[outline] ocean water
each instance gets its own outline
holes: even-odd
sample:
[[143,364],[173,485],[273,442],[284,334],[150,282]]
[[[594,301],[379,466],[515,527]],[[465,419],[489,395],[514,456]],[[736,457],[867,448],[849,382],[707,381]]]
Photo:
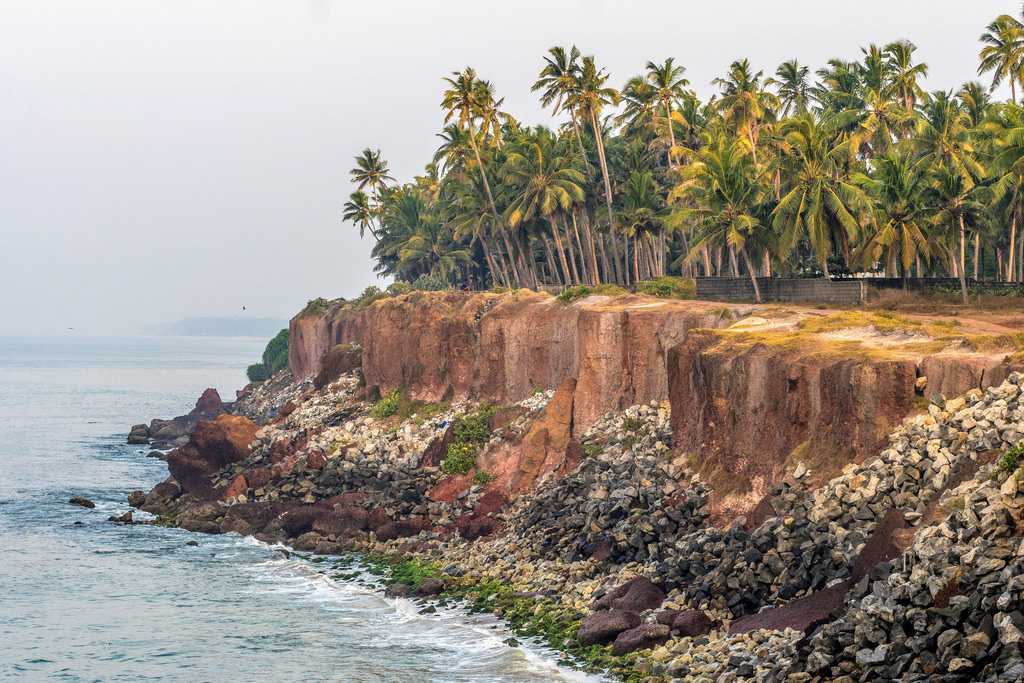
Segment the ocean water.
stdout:
[[[0,681],[410,681],[578,681],[595,679],[556,665],[556,656],[533,642],[511,647],[503,642],[511,636],[495,619],[450,607],[428,615],[414,601],[384,598],[366,577],[341,580],[328,562],[313,562],[236,535],[208,536],[150,526],[122,526],[106,521],[111,514],[127,511],[126,494],[133,489],[147,489],[167,476],[165,463],[145,457],[148,448],[123,444],[130,424],[186,413],[205,386],[215,386],[226,400],[244,383],[244,367],[258,357],[266,340],[193,338],[70,339],[0,339]],[[67,504],[71,495],[84,495],[98,504],[92,511]]]

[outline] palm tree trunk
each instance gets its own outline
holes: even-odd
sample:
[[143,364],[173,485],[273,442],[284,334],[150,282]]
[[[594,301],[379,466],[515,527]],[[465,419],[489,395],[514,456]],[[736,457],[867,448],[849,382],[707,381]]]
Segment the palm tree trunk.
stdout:
[[616,284],[623,284],[620,267],[621,252],[619,248],[618,242],[613,233],[610,231],[604,238],[611,244],[611,251],[612,277]]
[[968,303],[968,295],[965,272],[966,262],[966,233],[963,215],[959,215],[959,253],[958,266],[962,297],[964,305]]
[[[601,278],[598,264],[594,237],[586,214],[584,211],[583,218],[584,233],[588,246],[590,264],[591,280],[591,284],[596,285],[600,284]],[[574,224],[574,228],[576,225],[576,213],[574,210],[572,217]]]
[[1006,280],[1011,282],[1015,281],[1014,258],[1015,252],[1016,234],[1017,212],[1015,207],[1011,213],[1011,226],[1009,248],[1006,271]]
[[471,122],[469,127],[469,134],[470,144],[477,162],[484,188],[495,219],[500,223],[501,221],[493,197],[479,150],[476,144],[474,130]]
[[523,277],[517,266],[517,256],[505,230],[499,228],[499,232],[505,245],[507,256],[517,288],[524,286],[524,282]]
[[568,229],[568,226],[563,216],[562,225],[562,230],[564,230],[567,241],[567,249],[570,265],[573,275],[574,282],[577,284],[582,284],[582,280],[580,276],[580,272],[577,266],[575,254],[575,250],[573,246],[572,237]]
[[762,303],[761,295],[755,272],[748,253],[747,252],[746,248],[740,248],[745,261],[753,287],[755,295],[755,299],[758,304]]
[[633,253],[633,270],[634,284],[640,281],[639,266],[638,254],[639,250],[639,244],[635,235],[632,239]]
[[733,275],[733,277],[740,277],[740,274],[735,249],[731,246],[728,247],[728,252]]
[[[587,250],[583,243],[583,239],[580,235],[580,226],[575,219],[575,211],[569,211],[569,216],[572,220],[572,233],[575,238],[575,244],[579,250],[580,256],[579,260],[580,264],[580,271],[583,276],[583,280],[581,282],[587,285],[594,285],[594,277],[590,270],[590,265],[587,258]],[[562,215],[562,220],[565,224],[565,232],[569,231],[568,221]]]
[[599,278],[599,282],[610,282],[614,281],[614,274],[611,267],[605,243],[606,241],[602,234],[593,235],[593,231],[591,230],[593,236],[597,244],[598,249],[600,253],[601,265],[601,270],[603,277]]
[[499,286],[505,286],[501,272],[499,271],[491,254],[486,238],[482,237],[480,240],[482,249],[484,253],[487,264],[493,278]]
[[567,261],[561,241],[556,221],[553,217],[549,217],[549,223],[555,243],[556,250],[563,270],[564,276],[563,281],[567,284],[573,283],[572,275]]
[[980,247],[980,233],[976,231],[974,242],[973,271],[973,278],[976,282],[979,278]]
[[612,194],[609,175],[603,142],[603,135],[600,129],[594,110],[592,108],[589,113],[595,137],[599,160],[601,167],[605,189],[607,210],[610,229],[614,231],[614,216],[612,206]]
[[582,141],[582,136],[579,124],[575,110],[570,109],[571,119],[572,124],[586,171],[586,174],[588,178],[590,177],[592,170],[589,163],[584,145]]
[[542,235],[542,240],[544,245],[547,258],[547,267],[554,281],[550,284],[555,284],[560,286],[564,285],[558,271],[557,263],[554,257],[551,245],[551,240],[546,235]]
[[713,275],[712,264],[710,253],[706,245],[701,248],[702,257],[705,271],[705,277],[710,277]]
[[672,113],[671,101],[666,101],[667,117],[667,124],[669,133],[670,145],[668,156],[668,160],[670,168],[675,168],[672,152],[676,145],[675,141],[671,115]]

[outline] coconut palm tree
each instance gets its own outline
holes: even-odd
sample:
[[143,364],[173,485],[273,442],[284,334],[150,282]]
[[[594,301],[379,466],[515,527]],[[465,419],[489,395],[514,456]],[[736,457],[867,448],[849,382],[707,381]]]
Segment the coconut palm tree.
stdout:
[[929,202],[935,207],[933,222],[938,228],[948,230],[957,236],[957,244],[956,253],[951,260],[959,279],[963,303],[968,304],[968,291],[966,281],[966,233],[968,225],[974,226],[981,220],[983,207],[976,197],[975,186],[962,173],[960,169],[947,165],[937,165]]
[[957,98],[968,117],[968,128],[976,128],[982,124],[991,106],[991,99],[989,93],[982,84],[976,81],[971,81],[963,84],[957,94]]
[[789,253],[802,237],[806,237],[826,279],[830,277],[827,258],[837,250],[849,262],[849,248],[860,236],[861,218],[870,210],[870,201],[862,189],[850,182],[843,172],[844,150],[831,131],[826,129],[808,113],[786,121],[783,126],[784,138],[782,164],[788,179],[789,190],[780,200],[772,215],[772,226],[780,236],[779,249],[781,253]]
[[478,145],[475,123],[481,116],[485,100],[489,94],[489,87],[478,78],[474,69],[468,67],[461,72],[453,72],[452,76],[444,79],[448,86],[443,94],[441,106],[445,111],[445,125],[453,121],[467,133],[466,138],[474,155],[484,188],[493,213],[497,217],[499,213],[496,206]]
[[591,125],[594,137],[604,184],[605,198],[610,229],[614,230],[614,212],[612,207],[613,197],[605,150],[603,130],[600,121],[600,114],[606,106],[617,104],[621,98],[618,91],[606,85],[609,77],[605,70],[598,67],[593,56],[587,56],[582,59],[575,88],[571,95],[569,105],[580,112]]
[[752,163],[757,164],[757,150],[761,129],[765,122],[771,118],[777,105],[777,101],[774,95],[763,88],[763,71],[753,72],[747,59],[732,62],[727,77],[714,79],[712,84],[719,85],[722,94],[718,102],[718,109],[726,123],[750,145]]
[[929,254],[928,233],[933,210],[926,203],[930,181],[928,160],[914,156],[907,147],[900,146],[875,159],[872,174],[857,173],[852,180],[869,194],[875,203],[867,237],[860,250],[864,265],[869,267],[883,258],[889,275],[895,274],[898,264],[906,287],[912,266],[918,258]]
[[925,94],[918,81],[923,78],[927,77],[928,69],[927,65],[923,63],[914,63],[913,54],[917,49],[914,44],[906,40],[902,40],[891,43],[884,48],[888,81],[886,89],[889,95],[902,102],[908,114],[912,114],[916,102],[923,98]]
[[802,65],[795,59],[782,63],[776,70],[776,78],[767,79],[766,84],[776,87],[777,96],[782,107],[781,118],[787,118],[792,114],[803,114],[807,112],[812,98],[812,89],[808,79],[810,68]]
[[343,205],[343,220],[354,223],[359,229],[360,238],[363,238],[367,229],[368,229],[376,240],[378,235],[373,225],[374,210],[371,206],[367,194],[360,189],[350,195],[349,200]]
[[394,183],[394,178],[390,176],[387,162],[382,158],[380,150],[366,148],[356,158],[356,166],[350,172],[352,179],[356,184],[358,190],[362,191],[369,188],[375,200],[379,198],[381,192],[386,188],[389,181]]
[[984,45],[979,54],[980,63],[978,69],[979,76],[991,72],[993,77],[990,88],[993,92],[1004,80],[1009,82],[1012,102],[1016,104],[1016,84],[1021,78],[1022,57],[1024,57],[1024,25],[1014,17],[1007,15],[1001,15],[988,25],[979,39]]
[[685,68],[675,64],[674,58],[670,57],[659,64],[649,60],[646,65],[646,75],[648,83],[655,89],[655,97],[665,113],[665,123],[669,136],[669,164],[673,166],[673,157],[675,153],[676,143],[672,123],[672,118],[674,102],[684,97],[689,81],[683,76]]
[[917,152],[934,166],[945,166],[954,170],[963,176],[969,190],[974,185],[976,180],[982,177],[983,169],[975,156],[969,127],[970,121],[969,114],[951,94],[940,90],[930,95],[922,107],[913,143]]
[[503,178],[519,190],[507,208],[507,221],[513,228],[540,217],[549,223],[566,283],[580,281],[579,274],[571,271],[561,234],[563,229],[568,236],[568,230],[559,225],[575,203],[583,200],[584,194],[582,185],[585,181],[585,175],[574,167],[568,157],[554,155],[554,145],[539,135],[537,140],[526,144],[518,151],[510,153],[503,170]]
[[572,127],[578,143],[581,154],[587,165],[586,152],[583,144],[577,109],[572,105],[579,84],[580,58],[581,52],[574,44],[567,53],[565,48],[559,46],[549,47],[548,54],[544,59],[545,65],[531,88],[533,92],[542,91],[541,98],[542,105],[546,107],[551,106],[555,115],[568,110]]
[[[738,138],[721,133],[692,157],[692,161],[682,169],[682,180],[670,193],[669,200],[683,201],[683,206],[674,211],[669,220],[671,225],[692,225],[695,231],[696,240],[691,246],[687,259],[695,259],[705,247],[727,247],[733,255],[740,254],[743,258],[754,289],[756,300],[760,303],[761,297],[755,269],[749,255],[748,242],[762,242],[766,240],[766,228],[762,220],[763,210],[762,204],[768,193],[768,189],[754,161],[749,144]],[[734,262],[734,274],[738,275]]]

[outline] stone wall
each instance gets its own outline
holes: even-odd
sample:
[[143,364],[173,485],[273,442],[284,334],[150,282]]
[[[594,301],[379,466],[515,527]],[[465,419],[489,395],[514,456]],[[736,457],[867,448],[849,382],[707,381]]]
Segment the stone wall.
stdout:
[[[866,300],[866,285],[860,280],[836,281],[830,282],[822,279],[757,278],[763,301],[796,302],[800,301],[838,305],[858,306]],[[696,278],[697,298],[704,300],[735,301],[755,301],[754,290],[750,278]]]

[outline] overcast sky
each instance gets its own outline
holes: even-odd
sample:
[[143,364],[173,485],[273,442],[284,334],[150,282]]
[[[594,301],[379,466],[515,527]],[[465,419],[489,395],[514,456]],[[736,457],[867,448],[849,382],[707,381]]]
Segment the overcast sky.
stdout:
[[930,67],[928,89],[952,88],[975,76],[979,34],[996,14],[1018,11],[1018,2],[983,0],[822,0],[508,1],[176,0],[0,0],[0,335],[63,333],[69,327],[90,334],[135,333],[145,324],[199,315],[244,315],[289,317],[312,297],[354,296],[375,280],[368,257],[370,244],[339,219],[353,156],[366,146],[380,147],[399,180],[419,172],[436,147],[442,75],[470,64],[493,81],[508,110],[529,124],[549,121],[529,88],[549,45],[575,43],[609,69],[617,87],[651,60],[675,56],[702,97],[712,93],[710,82],[740,56],[771,73],[780,62],[794,57],[816,69],[831,57],[856,58],[859,46],[908,37]]

